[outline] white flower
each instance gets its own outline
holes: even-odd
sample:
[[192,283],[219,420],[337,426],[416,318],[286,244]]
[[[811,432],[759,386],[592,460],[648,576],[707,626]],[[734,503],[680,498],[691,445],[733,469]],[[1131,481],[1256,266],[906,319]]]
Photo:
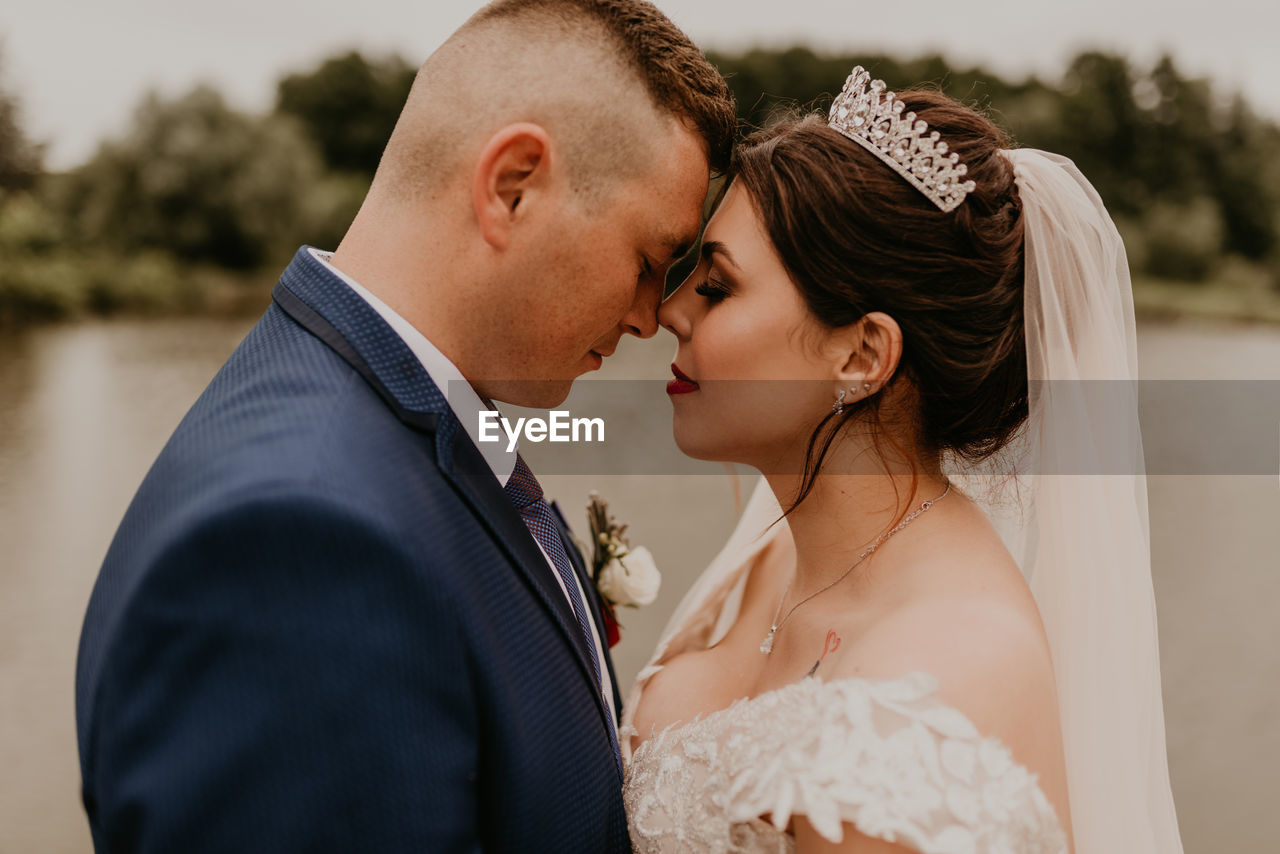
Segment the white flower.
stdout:
[[649,551],[643,547],[637,547],[611,559],[600,571],[597,581],[598,589],[605,598],[614,605],[638,606],[652,603],[656,597],[660,588],[661,576]]

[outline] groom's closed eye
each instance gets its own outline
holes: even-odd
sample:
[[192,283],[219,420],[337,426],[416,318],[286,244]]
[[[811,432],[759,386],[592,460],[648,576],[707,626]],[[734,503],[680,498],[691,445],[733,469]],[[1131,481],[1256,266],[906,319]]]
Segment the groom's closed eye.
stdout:
[[670,257],[668,263],[673,264],[690,254],[696,244],[696,240],[676,240],[668,243],[672,248]]
[[680,238],[667,238],[662,244],[667,253],[660,265],[663,269],[668,269],[689,255],[696,241],[691,241]]

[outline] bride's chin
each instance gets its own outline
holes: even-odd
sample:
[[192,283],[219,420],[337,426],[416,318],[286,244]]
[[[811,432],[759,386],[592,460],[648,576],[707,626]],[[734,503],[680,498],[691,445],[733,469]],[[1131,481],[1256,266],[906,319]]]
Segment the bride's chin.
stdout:
[[692,442],[688,439],[682,437],[679,431],[675,431],[673,437],[676,445],[680,452],[686,456],[694,459],[705,460],[712,459],[706,455],[706,450],[702,444],[697,442]]
[[690,458],[702,461],[731,463],[735,461],[722,454],[704,447],[690,447],[677,442],[677,446],[683,455]]
[[733,448],[723,441],[723,437],[710,430],[702,429],[682,429],[678,421],[673,427],[673,437],[676,445],[684,456],[703,461],[750,464],[740,458],[741,454],[736,454]]

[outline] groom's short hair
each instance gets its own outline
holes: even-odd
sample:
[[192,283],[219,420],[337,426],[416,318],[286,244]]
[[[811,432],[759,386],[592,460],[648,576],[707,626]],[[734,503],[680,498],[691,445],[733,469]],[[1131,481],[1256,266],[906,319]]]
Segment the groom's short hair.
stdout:
[[572,26],[592,22],[602,27],[613,40],[612,47],[638,76],[656,105],[684,120],[695,128],[707,144],[711,166],[718,172],[727,170],[736,129],[736,115],[733,101],[724,78],[684,33],[651,3],[640,0],[497,0],[478,12],[471,23],[539,15]]
[[423,64],[374,180],[396,195],[429,191],[456,168],[456,157],[467,143],[514,120],[545,123],[565,148],[569,167],[578,188],[593,194],[646,161],[653,130],[652,115],[675,117],[704,141],[710,166],[719,173],[727,170],[736,131],[735,103],[723,78],[685,34],[652,4],[641,0],[497,0],[478,11]]

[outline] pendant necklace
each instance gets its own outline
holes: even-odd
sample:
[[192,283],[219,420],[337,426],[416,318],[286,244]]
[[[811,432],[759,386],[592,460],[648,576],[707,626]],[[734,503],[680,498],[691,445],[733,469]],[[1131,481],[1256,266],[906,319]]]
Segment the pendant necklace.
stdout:
[[948,481],[945,491],[935,498],[925,501],[899,524],[889,531],[880,535],[870,546],[863,551],[847,569],[831,582],[803,599],[790,609],[782,619],[778,619],[782,607],[794,581],[794,576],[788,583],[779,602],[769,631],[760,646],[760,652],[766,655],[771,653],[776,633],[795,611],[803,604],[839,583],[886,541],[904,528],[949,493],[951,486]]

